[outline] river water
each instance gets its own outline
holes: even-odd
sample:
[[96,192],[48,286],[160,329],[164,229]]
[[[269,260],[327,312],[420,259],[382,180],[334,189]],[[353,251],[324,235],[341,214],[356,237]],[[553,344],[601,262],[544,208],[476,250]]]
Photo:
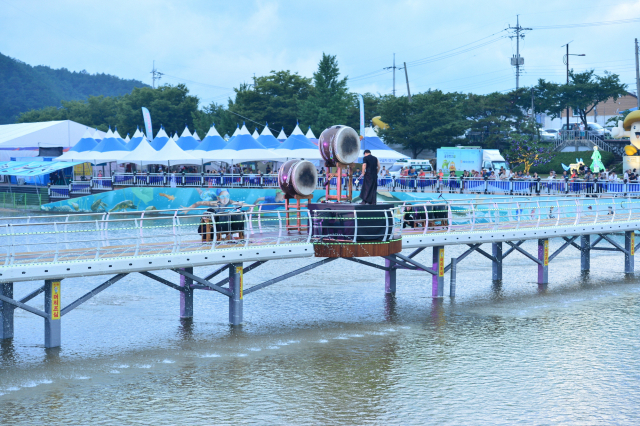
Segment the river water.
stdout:
[[[637,279],[625,276],[622,253],[592,252],[591,274],[581,276],[578,250],[564,251],[550,265],[550,283],[545,290],[536,286],[537,266],[517,252],[505,260],[503,283],[491,283],[491,262],[475,253],[459,263],[457,298],[433,302],[429,275],[413,271],[399,271],[397,298],[384,297],[384,272],[341,259],[247,296],[244,303],[245,324],[235,330],[227,325],[227,298],[214,292],[196,291],[194,321],[180,321],[178,292],[133,273],[63,318],[62,349],[44,350],[42,319],[16,309],[15,338],[0,347],[0,424],[154,424],[476,424],[638,424],[640,420],[640,285]],[[316,259],[272,261],[245,275],[245,288],[310,263]],[[106,276],[63,280],[63,307],[106,279]],[[36,287],[38,283],[16,283],[15,296],[19,298]],[[446,258],[460,254],[464,248],[446,247]],[[429,264],[431,254],[427,249],[416,260]],[[159,272],[160,276],[179,282],[174,272]],[[42,295],[30,303],[42,310]],[[197,275],[203,276],[213,268],[196,268]],[[535,241],[522,246],[535,254]],[[553,240],[552,251],[562,243]]]

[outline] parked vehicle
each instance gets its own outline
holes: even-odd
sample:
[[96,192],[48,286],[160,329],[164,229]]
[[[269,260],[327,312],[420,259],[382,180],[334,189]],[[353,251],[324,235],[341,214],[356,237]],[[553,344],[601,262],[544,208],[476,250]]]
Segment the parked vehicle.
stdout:
[[400,176],[400,174],[403,168],[414,168],[416,172],[420,172],[421,170],[425,170],[425,172],[431,173],[433,169],[432,165],[428,159],[420,159],[416,160],[412,159],[406,160],[399,160],[392,165],[388,170],[390,175],[396,177]]
[[506,160],[500,153],[499,149],[486,149],[482,150],[483,162],[483,168],[490,170],[499,170],[503,168],[507,170],[510,170],[509,164]]
[[540,137],[541,141],[546,142],[554,142],[559,138],[558,131],[555,129],[541,129],[540,132]]

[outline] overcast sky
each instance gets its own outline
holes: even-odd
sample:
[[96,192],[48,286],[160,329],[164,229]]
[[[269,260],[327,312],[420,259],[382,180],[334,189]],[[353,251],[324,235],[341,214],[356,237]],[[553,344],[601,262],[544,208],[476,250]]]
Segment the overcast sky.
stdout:
[[[102,72],[151,84],[152,60],[164,75],[162,83],[185,83],[206,105],[212,101],[224,104],[237,85],[274,70],[286,69],[311,77],[323,52],[336,55],[343,75],[349,75],[351,91],[387,94],[393,90],[391,67],[394,53],[399,68],[406,60],[412,94],[436,88],[443,90],[482,93],[515,88],[515,69],[509,64],[517,45],[505,28],[516,25],[516,15],[520,14],[520,25],[530,28],[520,46],[525,62],[520,85],[532,85],[540,78],[561,82],[565,80],[564,44],[570,41],[570,53],[585,53],[586,57],[571,57],[571,67],[577,70],[593,68],[601,74],[606,70],[617,73],[635,91],[634,37],[640,38],[640,0],[617,0],[459,1],[328,0],[318,1],[292,0],[177,1],[127,0],[92,1],[82,0],[0,0],[0,52],[28,63],[93,73]],[[404,70],[396,72],[396,90],[399,95],[406,94]],[[587,26],[582,24],[622,21],[615,24]],[[561,26],[552,30],[539,27]]]

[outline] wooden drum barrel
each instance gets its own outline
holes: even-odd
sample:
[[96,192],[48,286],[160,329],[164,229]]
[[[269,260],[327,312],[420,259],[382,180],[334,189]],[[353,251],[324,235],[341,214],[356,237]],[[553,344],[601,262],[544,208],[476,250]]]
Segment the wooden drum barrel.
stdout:
[[316,188],[318,180],[318,176],[316,168],[310,161],[302,160],[289,160],[282,165],[278,172],[278,178],[279,186],[286,195],[290,197],[311,195]]
[[325,161],[326,166],[334,167],[339,163],[348,165],[356,161],[360,154],[360,139],[358,134],[353,128],[346,126],[338,125],[325,129],[322,133],[319,139],[318,146],[322,157]]

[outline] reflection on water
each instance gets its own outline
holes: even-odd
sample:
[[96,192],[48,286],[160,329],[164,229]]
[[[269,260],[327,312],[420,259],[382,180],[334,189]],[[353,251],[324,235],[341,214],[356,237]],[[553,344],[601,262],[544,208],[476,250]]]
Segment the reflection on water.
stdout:
[[[213,292],[195,293],[195,319],[180,319],[178,292],[137,275],[130,275],[63,318],[63,348],[44,350],[42,319],[17,310],[15,339],[0,342],[0,424],[233,424],[237,423],[322,424],[496,424],[529,423],[634,424],[638,422],[640,359],[640,286],[635,278],[624,276],[623,255],[592,253],[591,273],[580,273],[579,251],[565,251],[550,264],[550,284],[542,291],[536,286],[537,266],[523,256],[511,256],[505,262],[502,281],[491,281],[491,263],[477,253],[458,265],[456,300],[430,298],[430,276],[413,271],[398,271],[398,294],[384,294],[384,274],[377,270],[341,260],[245,297],[245,325],[235,328],[227,326],[228,300]],[[306,259],[271,262],[245,275],[246,288],[313,261]],[[63,306],[103,281],[102,277],[64,280]],[[37,283],[18,283],[15,297],[28,293]],[[465,250],[447,247],[447,256],[455,256]],[[164,278],[177,281],[175,272],[159,272]],[[204,275],[214,268],[199,268],[196,273]],[[522,245],[529,251],[536,250],[533,242]],[[41,296],[30,303],[43,305]],[[422,263],[432,255],[426,249]]]

